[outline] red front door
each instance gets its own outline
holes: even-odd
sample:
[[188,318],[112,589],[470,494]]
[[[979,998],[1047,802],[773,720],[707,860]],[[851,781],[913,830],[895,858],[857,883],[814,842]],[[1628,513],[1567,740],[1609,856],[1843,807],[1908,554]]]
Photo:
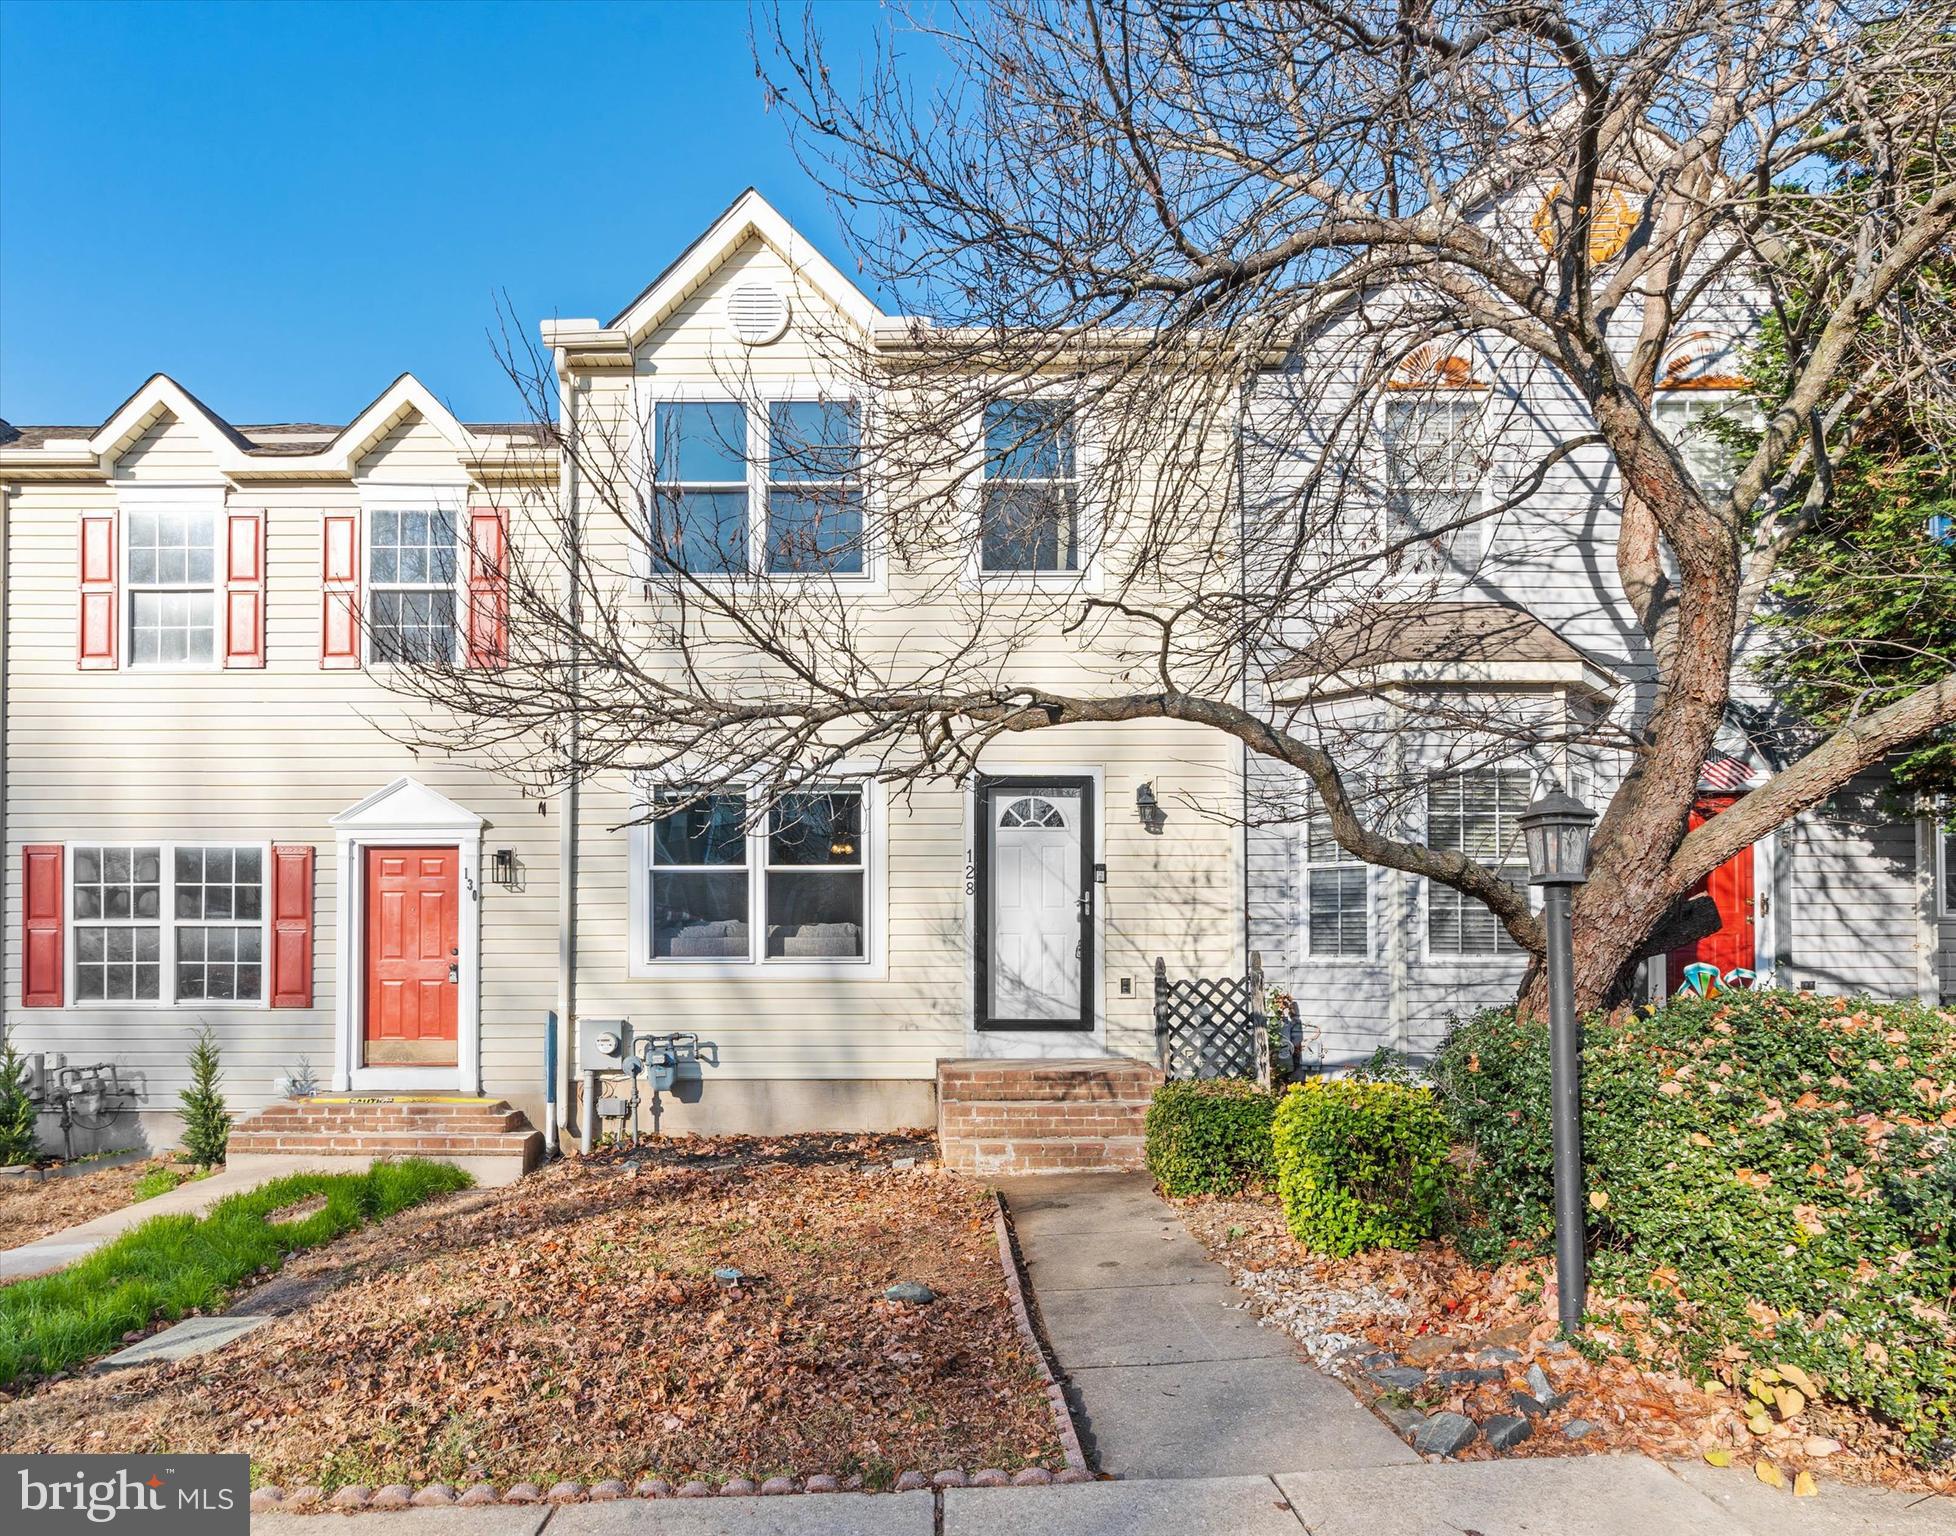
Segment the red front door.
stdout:
[[[1684,967],[1697,961],[1718,967],[1721,975],[1736,968],[1755,969],[1754,888],[1753,849],[1748,846],[1715,870],[1690,893],[1694,896],[1710,894],[1720,918],[1719,930],[1668,954],[1668,992],[1675,994],[1684,988]],[[1739,797],[1735,795],[1704,795],[1690,813],[1689,827],[1695,829],[1711,816],[1731,807]]]
[[459,975],[459,850],[453,847],[438,848],[371,848],[366,851],[366,944],[365,1061],[367,1065],[452,1065],[456,1063]]

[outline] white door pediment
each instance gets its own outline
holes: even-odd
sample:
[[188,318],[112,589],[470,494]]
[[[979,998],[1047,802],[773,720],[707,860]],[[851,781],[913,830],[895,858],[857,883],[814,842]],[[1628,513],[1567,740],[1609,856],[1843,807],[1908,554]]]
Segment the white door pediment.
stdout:
[[484,819],[412,777],[403,776],[328,821],[340,834],[400,830],[430,833],[480,833]]

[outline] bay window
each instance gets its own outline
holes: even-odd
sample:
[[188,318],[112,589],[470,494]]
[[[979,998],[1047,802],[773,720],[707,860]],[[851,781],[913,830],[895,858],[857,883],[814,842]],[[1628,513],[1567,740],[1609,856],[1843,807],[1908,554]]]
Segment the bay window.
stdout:
[[[1518,818],[1532,799],[1533,774],[1525,768],[1483,768],[1429,777],[1426,796],[1427,842],[1435,850],[1460,852],[1493,869],[1512,884],[1526,890],[1529,872]],[[1519,955],[1520,949],[1485,904],[1430,879],[1426,883],[1428,955],[1432,957],[1477,957]]]
[[223,1003],[262,1002],[265,933],[264,846],[156,843],[81,844],[71,847],[71,942],[75,1002]]
[[1304,841],[1307,918],[1307,952],[1313,957],[1367,958],[1371,952],[1369,925],[1369,867],[1338,844],[1331,828],[1330,817],[1314,800],[1306,819]]

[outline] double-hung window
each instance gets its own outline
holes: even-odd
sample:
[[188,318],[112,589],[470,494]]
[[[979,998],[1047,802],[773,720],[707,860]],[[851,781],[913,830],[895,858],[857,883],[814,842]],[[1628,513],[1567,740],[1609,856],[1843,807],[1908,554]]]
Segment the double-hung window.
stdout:
[[1479,440],[1482,409],[1479,399],[1420,393],[1388,400],[1381,409],[1391,543],[1414,539],[1399,558],[1399,568],[1411,572],[1439,572],[1449,567],[1470,570],[1480,562],[1482,542],[1479,522],[1455,526],[1481,509],[1485,474],[1484,449]]
[[862,962],[869,957],[870,893],[865,789],[859,784],[839,784],[783,793],[764,809],[740,791],[692,795],[680,789],[656,794],[648,840],[645,953],[656,966],[702,961],[743,964]]
[[778,399],[752,409],[737,401],[663,401],[655,403],[653,427],[654,486],[650,534],[654,569],[710,575],[744,574],[757,569],[773,575],[812,574],[860,575],[865,571],[860,412],[853,402],[815,399]]
[[1304,839],[1308,954],[1319,957],[1364,958],[1371,954],[1369,926],[1369,867],[1339,845],[1332,831],[1330,815],[1314,799],[1306,819]]
[[264,1000],[264,848],[260,845],[136,843],[76,845],[72,850],[72,946],[76,1002],[226,1003]]
[[457,656],[457,538],[455,513],[432,507],[424,510],[373,510],[369,515],[369,655],[374,662],[451,664]]
[[1723,434],[1724,424],[1738,419],[1732,398],[1722,392],[1663,392],[1653,404],[1653,423],[1674,444],[1702,490],[1713,495],[1723,495],[1731,489],[1738,472],[1737,456]]
[[[1426,800],[1427,842],[1435,850],[1460,852],[1493,869],[1512,884],[1526,890],[1528,878],[1525,847],[1518,819],[1531,800],[1533,777],[1527,769],[1491,767],[1433,776],[1428,780]],[[1434,957],[1469,957],[1519,954],[1519,948],[1486,905],[1445,885],[1426,881],[1428,954]]]
[[658,402],[654,426],[654,490],[651,537],[655,567],[704,574],[731,574],[747,570],[750,511],[746,408],[738,402]]
[[862,501],[859,480],[860,428],[858,412],[852,402],[774,401],[768,405],[768,508],[767,560],[770,573],[824,572],[859,575],[864,570]]
[[217,517],[210,513],[131,511],[126,518],[127,566],[131,664],[135,666],[213,666],[216,656],[216,567]]
[[1044,399],[1011,399],[990,402],[984,413],[984,455],[980,493],[980,570],[987,574],[1077,573],[1081,567],[1078,469],[1072,408],[1068,402]]
[[1941,828],[1939,833],[1940,867],[1938,872],[1941,902],[1941,912],[1944,917],[1956,918],[1956,889],[1952,889],[1952,881],[1956,879],[1956,822]]

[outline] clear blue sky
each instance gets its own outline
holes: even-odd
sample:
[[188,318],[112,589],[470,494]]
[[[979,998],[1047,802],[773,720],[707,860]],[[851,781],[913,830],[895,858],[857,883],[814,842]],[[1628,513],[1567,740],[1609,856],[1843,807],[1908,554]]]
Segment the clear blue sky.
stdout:
[[[725,0],[652,4],[122,4],[0,0],[0,416],[17,423],[97,424],[151,372],[166,371],[232,421],[346,420],[401,371],[412,371],[467,419],[504,419],[515,411],[486,337],[504,289],[528,327],[551,314],[610,318],[749,183],[756,186],[830,255],[843,259],[834,217],[801,171],[753,73],[746,4]],[[873,5],[827,4],[823,28],[848,49],[881,23]]]

